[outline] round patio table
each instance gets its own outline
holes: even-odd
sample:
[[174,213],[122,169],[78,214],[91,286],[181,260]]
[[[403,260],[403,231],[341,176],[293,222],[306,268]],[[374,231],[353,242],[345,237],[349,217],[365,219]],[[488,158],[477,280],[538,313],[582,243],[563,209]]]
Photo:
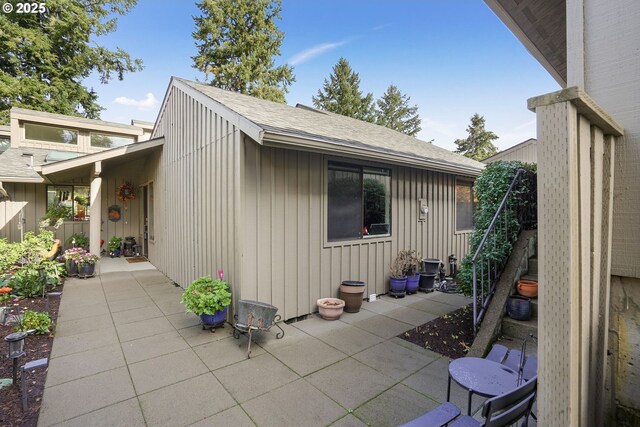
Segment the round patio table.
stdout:
[[468,391],[468,415],[471,415],[472,394],[477,394],[484,397],[492,397],[497,396],[514,389],[517,385],[518,376],[516,372],[509,368],[499,363],[487,359],[472,357],[467,357],[454,360],[449,364],[449,374],[447,392],[447,401],[450,400],[451,379]]

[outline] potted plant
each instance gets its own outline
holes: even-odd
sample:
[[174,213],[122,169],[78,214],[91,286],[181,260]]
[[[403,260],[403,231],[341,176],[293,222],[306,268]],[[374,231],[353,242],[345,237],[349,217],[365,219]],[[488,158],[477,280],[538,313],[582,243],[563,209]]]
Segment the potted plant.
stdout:
[[10,294],[12,290],[12,288],[7,286],[2,286],[4,287],[0,287],[0,302],[3,306],[0,306],[0,324],[4,324],[6,316],[7,309],[6,306],[6,301],[10,299],[11,298]]
[[78,271],[78,277],[86,278],[93,276],[95,272],[95,265],[99,259],[99,255],[92,254],[89,252],[85,252],[77,256],[76,260]]
[[115,257],[120,257],[120,256],[122,252],[122,239],[121,237],[113,236],[110,240],[108,244],[108,248],[109,254],[112,258]]
[[390,278],[390,295],[395,296],[396,298],[405,296],[407,279],[405,272],[406,267],[405,264],[405,258],[399,254],[389,266]]
[[317,300],[317,304],[319,311],[321,317],[326,320],[336,320],[340,317],[343,312],[345,305],[345,301],[335,298],[322,298]]
[[230,288],[227,282],[223,280],[224,274],[222,270],[218,270],[218,278],[214,280],[209,276],[200,277],[190,284],[184,291],[180,302],[185,305],[186,311],[199,315],[203,324],[211,326],[223,324],[227,316],[228,307],[231,302],[231,295]]
[[406,293],[412,294],[418,291],[420,277],[419,273],[422,262],[421,256],[414,250],[404,250],[399,253],[399,255],[404,261],[404,273],[407,278],[406,289]]
[[89,238],[83,233],[85,232],[79,232],[72,235],[67,239],[67,243],[74,247],[82,248],[86,250],[88,247],[89,242]]
[[78,274],[78,270],[77,261],[81,255],[85,253],[84,249],[77,247],[72,247],[64,252],[63,257],[64,255],[67,276],[73,276]]

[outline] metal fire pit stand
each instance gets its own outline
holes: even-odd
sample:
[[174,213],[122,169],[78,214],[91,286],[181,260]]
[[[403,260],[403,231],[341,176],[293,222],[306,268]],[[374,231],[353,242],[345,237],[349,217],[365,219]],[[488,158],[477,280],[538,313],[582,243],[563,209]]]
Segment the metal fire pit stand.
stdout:
[[271,327],[275,325],[281,331],[276,334],[276,339],[281,339],[284,335],[284,331],[276,322],[281,321],[281,316],[276,314],[278,309],[274,306],[256,301],[240,300],[238,302],[237,312],[234,316],[235,321],[233,334],[234,338],[239,339],[241,333],[248,333],[248,339],[247,358],[250,358],[251,350],[252,332],[269,331]]

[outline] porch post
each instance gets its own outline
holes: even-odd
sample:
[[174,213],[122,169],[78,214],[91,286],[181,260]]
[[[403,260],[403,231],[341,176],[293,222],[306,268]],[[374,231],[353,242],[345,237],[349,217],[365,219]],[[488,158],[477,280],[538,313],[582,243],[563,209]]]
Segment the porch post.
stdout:
[[611,162],[615,139],[623,134],[623,129],[577,86],[531,99],[527,105],[537,114],[538,158],[538,184],[539,306],[539,340],[538,417],[540,425],[587,426],[601,425],[602,409],[605,405],[604,389],[608,322],[607,309],[610,282],[611,212],[613,181],[613,166]]
[[102,178],[100,177],[101,173],[101,160],[94,163],[92,176],[91,177],[90,200],[90,207],[91,211],[90,220],[90,252],[99,256],[100,252],[101,226],[102,213],[101,202],[101,188]]

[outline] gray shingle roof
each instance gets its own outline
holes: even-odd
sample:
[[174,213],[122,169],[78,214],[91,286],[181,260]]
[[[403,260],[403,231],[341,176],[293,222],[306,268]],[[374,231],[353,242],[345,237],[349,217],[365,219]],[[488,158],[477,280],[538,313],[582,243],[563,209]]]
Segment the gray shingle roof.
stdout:
[[39,166],[45,163],[46,155],[52,150],[41,149],[28,147],[20,148],[15,148],[9,147],[4,153],[0,154],[0,181],[12,179],[22,179],[43,181],[42,177],[31,168],[31,158],[25,154],[33,154],[33,166]]
[[216,88],[212,86],[182,79],[177,79],[254,123],[266,131],[316,140],[329,144],[349,146],[380,153],[414,157],[448,165],[457,165],[466,170],[481,170],[485,165],[432,144],[387,128],[336,114],[305,107],[298,108]]

